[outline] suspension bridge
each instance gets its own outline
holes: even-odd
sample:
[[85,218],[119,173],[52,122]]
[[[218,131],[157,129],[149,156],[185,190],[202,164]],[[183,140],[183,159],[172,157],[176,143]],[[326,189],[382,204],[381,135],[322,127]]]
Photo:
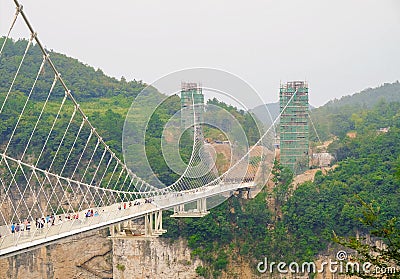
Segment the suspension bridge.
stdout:
[[[69,88],[68,83],[61,74],[52,59],[51,53],[44,47],[20,3],[15,0],[16,11],[0,48],[0,67],[7,58],[7,48],[12,46],[11,35],[16,22],[21,20],[31,35],[19,59],[16,63],[12,77],[7,86],[6,92],[0,92],[0,117],[3,124],[0,146],[0,256],[7,256],[18,253],[83,232],[111,226],[111,234],[115,233],[115,225],[135,219],[144,218],[145,228],[144,234],[148,236],[160,235],[165,231],[162,225],[162,210],[174,209],[173,217],[202,217],[207,213],[208,201],[216,197],[225,197],[240,189],[261,189],[268,178],[274,157],[274,122],[261,136],[257,142],[244,152],[242,157],[232,161],[228,170],[219,175],[215,170],[215,162],[201,156],[204,141],[200,125],[196,119],[196,112],[193,113],[193,143],[192,154],[186,169],[176,181],[166,187],[161,188],[137,176],[110,147],[94,127]],[[18,93],[18,82],[33,47],[39,48],[42,58],[36,70],[36,75],[31,78],[30,89],[22,95]],[[38,92],[37,83],[46,84],[47,92]],[[191,211],[185,210],[185,204],[196,204]],[[15,104],[14,98],[18,98],[20,106]],[[40,101],[34,96],[41,93]],[[51,79],[47,78],[50,71]]]

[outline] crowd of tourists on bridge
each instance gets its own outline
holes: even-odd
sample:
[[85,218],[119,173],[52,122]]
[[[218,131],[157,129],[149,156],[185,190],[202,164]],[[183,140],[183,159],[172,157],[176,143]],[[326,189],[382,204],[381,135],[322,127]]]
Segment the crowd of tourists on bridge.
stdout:
[[[33,223],[36,229],[43,229],[43,228],[61,224],[66,221],[76,220],[79,219],[79,213],[68,213],[63,216],[61,215],[47,215],[46,217],[42,217],[36,218],[34,222],[27,219],[20,223],[11,223],[10,229],[12,234],[24,234],[24,232],[30,233]],[[126,209],[128,207],[137,206],[142,204],[142,202],[138,200],[133,201],[135,202],[130,201],[121,203],[118,204],[118,210]],[[92,209],[90,209],[84,214],[85,218],[95,217],[99,216],[99,212]],[[154,201],[150,198],[144,199],[144,203],[151,203]],[[0,239],[2,236],[0,233]]]
[[[20,223],[11,223],[10,230],[12,234],[23,233],[25,232],[30,233],[33,223],[36,229],[41,229],[55,225],[61,224],[65,221],[75,220],[79,219],[79,213],[70,214],[66,213],[62,218],[62,215],[54,216],[56,215],[48,215],[45,217],[36,218],[34,223],[26,219]],[[92,209],[86,212],[85,216],[86,218],[99,216],[99,212]],[[0,233],[0,239],[2,236]]]
[[[118,210],[125,209],[127,209],[127,207],[132,207],[132,205],[135,206],[141,205],[141,202],[139,200],[135,200],[133,204],[132,201],[126,202],[121,203],[123,204],[118,204]],[[144,201],[144,203],[151,203],[154,201],[150,198],[146,198]]]
[[13,223],[11,226],[11,233],[16,233],[25,231],[25,230],[29,232],[31,229],[31,222],[26,219],[24,222],[18,223]]

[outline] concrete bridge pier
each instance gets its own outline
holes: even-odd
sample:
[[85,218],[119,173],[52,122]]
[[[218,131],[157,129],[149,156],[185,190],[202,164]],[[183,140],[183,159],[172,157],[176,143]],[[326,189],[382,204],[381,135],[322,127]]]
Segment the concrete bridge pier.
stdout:
[[137,237],[157,237],[168,231],[163,229],[162,220],[162,209],[154,212],[145,214],[143,219],[130,220],[116,224],[110,226],[110,235],[112,238],[125,237],[130,237],[128,236]]
[[159,236],[168,231],[164,229],[163,230],[162,221],[162,210],[161,210],[150,213],[149,213],[144,216],[145,220],[145,235],[146,237]]
[[185,217],[190,218],[197,218],[206,216],[210,212],[208,211],[207,210],[207,203],[206,198],[201,198],[196,201],[196,208],[191,210],[186,210],[185,208],[185,204],[182,204],[174,207],[174,214],[170,216],[172,217],[177,218]]

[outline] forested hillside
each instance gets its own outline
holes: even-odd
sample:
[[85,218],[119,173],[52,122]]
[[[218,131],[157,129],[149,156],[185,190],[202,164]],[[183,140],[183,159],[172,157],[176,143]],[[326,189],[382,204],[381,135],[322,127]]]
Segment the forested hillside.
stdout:
[[[258,106],[252,109],[251,108],[251,112],[255,114],[259,120],[263,122],[267,126],[272,124],[273,121],[279,116],[280,110],[280,106],[279,102],[275,102],[277,103],[271,103],[263,105]],[[269,115],[266,111],[264,107],[268,109]]]
[[[49,51],[49,55],[54,63],[59,69],[68,86],[78,101],[85,100],[92,98],[109,98],[114,96],[131,98],[136,96],[143,88],[144,84],[140,81],[132,81],[128,82],[123,78],[120,80],[107,76],[100,70],[84,64],[75,59],[59,53]],[[7,92],[15,74],[28,42],[27,40],[22,39],[15,41],[8,39],[1,57],[0,72],[0,92]],[[13,91],[27,93],[31,90],[32,83],[43,59],[40,49],[37,45],[32,45],[29,50],[13,87]],[[33,98],[37,100],[44,100],[55,76],[47,64],[42,72],[33,92]],[[59,96],[63,96],[64,92],[59,85],[54,92]],[[0,45],[4,43],[4,38],[0,38]]]
[[[398,81],[394,83],[388,83],[373,89],[370,88],[350,96],[345,96],[338,100],[334,100],[329,102],[323,106],[312,110],[310,114],[313,122],[322,141],[335,136],[343,138],[349,131],[358,130],[357,126],[363,121],[369,122],[369,128],[378,128],[385,127],[381,120],[385,119],[389,120],[385,125],[391,126],[393,121],[398,121],[399,114],[394,111],[395,107],[388,107],[389,111],[385,112],[386,104],[400,102],[400,84]],[[374,107],[376,111],[373,115],[370,113],[367,120],[366,112]],[[312,140],[317,141],[313,128],[311,131]],[[389,115],[384,115],[386,113],[392,114],[392,118],[388,119]],[[392,106],[398,106],[394,104]]]
[[385,83],[382,85],[375,88],[369,88],[361,91],[361,92],[350,95],[344,96],[339,99],[335,99],[330,101],[322,107],[333,109],[334,110],[346,106],[357,106],[361,107],[365,109],[372,108],[381,101],[392,102],[400,102],[400,93],[399,95],[400,87],[400,82],[398,81],[392,83]]
[[[121,143],[123,120],[134,98],[146,86],[141,82],[134,81],[128,82],[124,79],[119,80],[106,76],[101,70],[93,68],[65,55],[50,51],[50,57],[61,73],[72,93],[108,144],[118,152],[121,152]],[[0,132],[0,144],[7,142],[25,103],[27,97],[30,92],[35,78],[39,70],[43,58],[38,45],[31,46],[10,91],[10,87],[27,45],[27,40],[19,40],[15,41],[8,39],[2,54],[0,64],[0,104],[2,104],[8,92],[10,93],[1,115]],[[54,74],[49,65],[46,63],[33,90],[26,110],[19,126],[24,128],[17,131],[13,145],[14,154],[20,154],[34,126],[39,113],[44,104],[54,79]],[[41,126],[37,128],[31,145],[40,148],[47,135],[47,130],[53,121],[64,94],[64,90],[61,85],[57,83],[47,104],[42,116]],[[62,135],[61,131],[67,126],[73,107],[66,102],[64,109],[65,113],[61,114],[53,135],[55,140],[50,143],[44,154],[49,154],[54,151]],[[78,129],[79,123],[74,121],[70,130],[74,131]],[[5,38],[0,38],[0,46],[3,42]],[[39,154],[38,150],[33,153]]]

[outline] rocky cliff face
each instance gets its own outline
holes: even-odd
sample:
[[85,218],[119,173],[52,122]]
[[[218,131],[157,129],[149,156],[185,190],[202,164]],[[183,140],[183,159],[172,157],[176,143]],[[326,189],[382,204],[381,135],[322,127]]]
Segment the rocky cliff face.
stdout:
[[71,279],[75,278],[100,279],[112,278],[112,241],[106,237],[106,231],[103,230],[98,232],[81,234],[67,239],[60,244],[54,244],[15,256],[0,260],[0,278],[15,279],[24,279],[28,278],[37,279]]
[[166,278],[183,279],[199,278],[195,272],[196,266],[203,264],[198,260],[192,260],[190,250],[187,245],[187,241],[182,239],[174,242],[160,238],[108,238],[106,230],[97,232],[81,234],[67,239],[61,243],[54,244],[15,256],[0,260],[0,279],[11,279],[87,279],[126,279],[153,278],[162,279]]
[[202,264],[199,260],[195,260],[191,259],[191,251],[187,245],[187,241],[182,239],[172,242],[168,240],[160,238],[116,238],[113,242],[113,279],[147,278],[168,279],[186,279],[199,278],[195,271],[196,267]]

